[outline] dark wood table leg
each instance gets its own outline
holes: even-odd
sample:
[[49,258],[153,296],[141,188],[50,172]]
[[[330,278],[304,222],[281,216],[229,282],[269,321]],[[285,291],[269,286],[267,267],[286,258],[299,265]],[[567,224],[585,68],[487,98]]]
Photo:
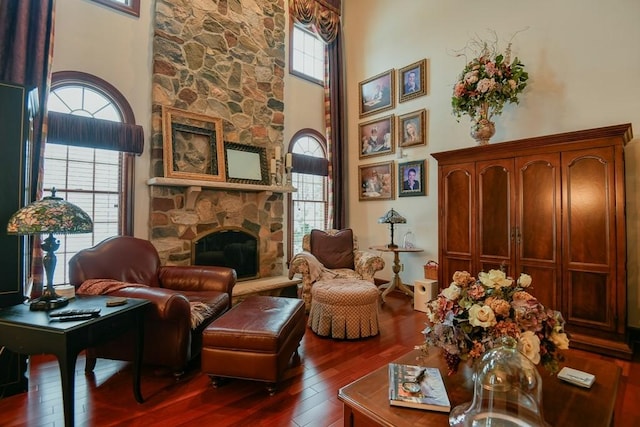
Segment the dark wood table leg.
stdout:
[[144,339],[144,310],[138,310],[135,322],[135,350],[133,370],[133,390],[135,398],[138,403],[143,403],[144,401],[141,391],[140,382],[141,368],[143,355]]
[[77,357],[77,353],[70,353],[66,350],[64,353],[55,355],[57,356],[60,369],[63,398],[63,406],[65,426],[70,427],[74,427],[74,396],[75,368]]

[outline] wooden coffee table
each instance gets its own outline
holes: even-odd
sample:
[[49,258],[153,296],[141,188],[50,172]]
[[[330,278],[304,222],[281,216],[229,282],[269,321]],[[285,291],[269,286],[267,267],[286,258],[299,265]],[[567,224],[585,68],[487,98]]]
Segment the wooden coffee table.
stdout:
[[[600,427],[612,425],[615,404],[621,369],[615,364],[602,360],[583,359],[569,350],[565,352],[566,359],[562,366],[568,366],[592,373],[596,376],[596,381],[591,389],[584,389],[564,382],[549,374],[542,367],[540,371],[543,383],[543,414],[546,421],[553,426],[596,426]],[[430,411],[390,406],[388,399],[388,366],[386,365],[340,389],[338,395],[344,406],[344,426],[391,426],[395,427],[410,426],[448,426],[448,413]],[[452,407],[472,400],[473,392],[472,370],[468,365],[461,366],[458,374],[447,376],[446,363],[438,350],[434,350],[424,358],[417,360],[421,353],[415,349],[394,362],[399,363],[438,367],[442,373]]]

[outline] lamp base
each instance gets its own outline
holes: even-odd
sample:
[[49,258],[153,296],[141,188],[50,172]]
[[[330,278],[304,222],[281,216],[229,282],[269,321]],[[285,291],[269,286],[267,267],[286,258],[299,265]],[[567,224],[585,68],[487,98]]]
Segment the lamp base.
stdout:
[[395,249],[398,248],[398,245],[393,243],[389,243],[391,244],[387,244],[387,248],[391,249]]
[[48,297],[41,297],[34,300],[30,303],[30,311],[47,311],[66,306],[69,302],[67,297],[56,296],[52,298]]

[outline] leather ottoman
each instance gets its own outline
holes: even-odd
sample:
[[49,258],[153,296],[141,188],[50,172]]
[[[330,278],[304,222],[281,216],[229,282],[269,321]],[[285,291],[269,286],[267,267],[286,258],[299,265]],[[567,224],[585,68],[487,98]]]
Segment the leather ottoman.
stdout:
[[210,376],[214,386],[218,386],[222,377],[239,378],[267,382],[270,394],[274,394],[278,383],[282,380],[293,355],[299,361],[297,349],[306,329],[304,303],[298,299],[264,296],[249,296],[213,322],[204,330],[202,337],[201,367],[203,372]]

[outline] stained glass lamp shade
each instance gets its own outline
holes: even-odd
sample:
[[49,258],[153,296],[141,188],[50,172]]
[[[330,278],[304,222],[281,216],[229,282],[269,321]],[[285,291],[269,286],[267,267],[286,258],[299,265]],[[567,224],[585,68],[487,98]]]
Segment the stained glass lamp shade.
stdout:
[[56,258],[55,251],[59,248],[60,242],[52,234],[71,234],[92,232],[93,224],[89,215],[77,206],[55,195],[55,189],[52,189],[52,195],[30,204],[15,212],[9,220],[6,233],[14,235],[26,235],[49,234],[41,243],[41,247],[46,253],[43,259],[43,263],[46,275],[47,285],[41,297],[31,302],[31,310],[49,310],[63,306],[68,303],[67,299],[56,294],[53,284],[53,278],[56,265]]
[[394,243],[394,225],[401,223],[403,224],[407,222],[406,219],[393,209],[391,209],[383,216],[378,219],[378,223],[386,223],[390,224],[391,234],[391,243],[386,246],[389,248],[395,248],[399,247]]

